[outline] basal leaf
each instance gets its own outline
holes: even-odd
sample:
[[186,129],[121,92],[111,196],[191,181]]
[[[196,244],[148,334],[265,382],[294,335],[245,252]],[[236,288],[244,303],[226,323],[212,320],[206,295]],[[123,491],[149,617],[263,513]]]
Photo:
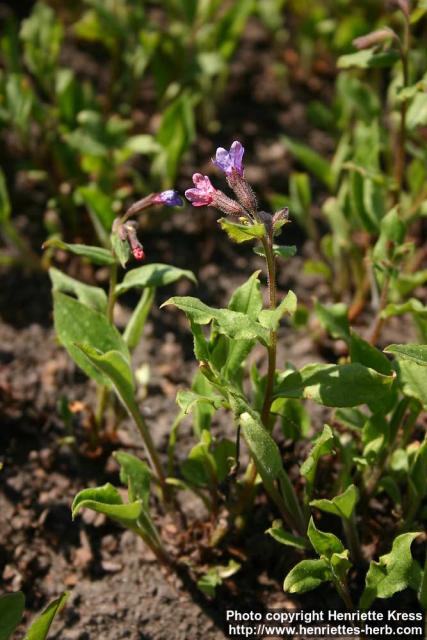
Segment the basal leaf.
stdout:
[[126,345],[116,328],[110,324],[105,315],[88,307],[77,300],[60,292],[54,292],[54,322],[57,335],[60,341],[78,366],[90,377],[103,384],[110,385],[109,379],[94,366],[76,345],[77,342],[83,342],[91,348],[96,350],[101,354],[114,350],[120,353],[125,361],[129,361],[129,353]]
[[284,545],[294,547],[301,550],[307,550],[307,542],[305,538],[294,535],[284,529],[281,520],[277,520],[273,522],[271,527],[265,532],[278,542]]
[[332,500],[325,499],[311,500],[310,505],[318,508],[322,511],[336,515],[342,518],[349,519],[353,513],[358,497],[358,492],[356,486],[352,484],[345,490],[345,492],[331,499]]
[[117,394],[124,405],[132,415],[139,410],[135,399],[135,389],[132,371],[130,367],[128,358],[118,351],[113,350],[103,353],[98,350],[94,349],[90,345],[76,343],[76,347],[101,374],[106,377],[109,384],[112,384]]
[[122,483],[128,486],[128,492],[129,502],[141,500],[144,506],[147,508],[150,488],[151,472],[148,466],[145,462],[133,455],[125,452],[120,451],[113,454],[120,466],[120,479]]
[[9,640],[12,634],[21,621],[24,609],[25,601],[24,593],[17,591],[19,592],[5,594],[0,597],[0,640]]
[[383,353],[352,331],[350,341],[350,356],[352,363],[359,363],[384,375],[389,376],[393,374],[393,369],[389,360]]
[[31,625],[26,634],[24,640],[45,640],[47,637],[52,623],[57,614],[61,611],[68,597],[68,593],[65,593],[50,603]]
[[331,580],[332,576],[328,561],[324,559],[316,559],[314,560],[304,560],[297,564],[288,574],[285,579],[283,587],[285,592],[294,593],[303,593],[315,589],[323,583]]
[[393,543],[391,551],[387,554],[380,557],[378,562],[371,561],[366,578],[365,587],[360,600],[360,609],[368,609],[376,598],[388,598],[408,587],[417,590],[421,581],[421,570],[417,562],[412,558],[411,551],[411,545],[413,541],[420,533],[411,532],[402,534],[396,537]]
[[308,456],[302,465],[301,464],[300,472],[306,479],[307,486],[306,489],[307,495],[310,496],[313,488],[318,461],[324,455],[331,453],[333,449],[335,438],[331,428],[327,425],[325,425],[322,432],[316,440]]
[[128,504],[124,504],[120,495],[117,489],[109,483],[103,486],[91,489],[85,489],[79,492],[74,499],[72,505],[72,517],[74,518],[82,508],[88,508],[97,512],[102,513],[128,527],[135,527],[142,510],[142,502],[138,500]]
[[75,295],[80,302],[95,310],[105,313],[107,306],[107,296],[104,290],[99,287],[88,285],[77,280],[52,267],[49,270],[49,274],[52,284],[52,290]]
[[323,532],[316,528],[313,518],[311,517],[307,533],[310,541],[314,549],[319,556],[323,556],[330,560],[333,554],[339,554],[344,551],[344,547],[341,541],[338,537],[331,533]]

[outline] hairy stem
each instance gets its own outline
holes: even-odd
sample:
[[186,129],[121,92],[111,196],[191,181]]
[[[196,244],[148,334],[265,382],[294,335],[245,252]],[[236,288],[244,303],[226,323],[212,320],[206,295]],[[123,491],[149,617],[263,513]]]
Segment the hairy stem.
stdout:
[[[99,439],[99,432],[103,419],[106,407],[107,407],[109,394],[109,388],[105,385],[98,385],[97,394],[97,405],[95,413],[94,428],[94,437],[97,442]],[[116,301],[115,293],[115,289],[117,282],[118,266],[116,262],[111,265],[109,283],[107,307],[106,314],[110,323],[113,323],[115,299]]]
[[[406,134],[406,125],[408,102],[406,98],[401,103],[400,118],[400,126],[397,149],[395,169],[396,190],[395,199],[397,205],[400,201],[403,183],[405,160]],[[409,21],[405,16],[403,40],[400,47],[403,75],[403,88],[407,87],[409,83],[409,64],[410,36],[410,26]]]
[[[273,394],[276,365],[277,337],[277,332],[273,329],[270,333],[270,343],[268,347],[268,364],[267,379],[263,405],[261,413],[261,419],[265,428],[269,430],[269,420]],[[269,298],[269,306],[272,311],[276,308],[277,289],[276,282],[276,265],[272,245],[272,238],[270,235],[267,239],[263,239],[263,245],[266,257]]]

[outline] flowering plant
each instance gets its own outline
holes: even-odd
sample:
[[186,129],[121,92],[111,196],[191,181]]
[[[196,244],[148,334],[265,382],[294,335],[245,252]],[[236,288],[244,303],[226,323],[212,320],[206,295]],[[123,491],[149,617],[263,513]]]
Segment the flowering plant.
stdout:
[[[260,269],[235,290],[226,308],[212,308],[196,297],[172,297],[161,306],[173,306],[187,314],[194,340],[194,352],[199,365],[190,390],[180,391],[176,397],[180,412],[171,427],[167,469],[153,448],[148,427],[141,419],[129,367],[118,350],[96,350],[81,343],[77,345],[97,371],[108,377],[120,399],[136,422],[147,444],[148,464],[122,451],[115,456],[121,468],[121,480],[128,485],[128,503],[112,485],[82,490],[73,501],[73,515],[86,507],[106,514],[141,536],[162,563],[194,574],[202,591],[211,597],[222,580],[240,569],[240,564],[230,557],[228,565],[211,566],[207,572],[175,556],[159,532],[150,513],[150,482],[156,486],[167,511],[176,514],[177,527],[192,527],[179,501],[179,490],[192,490],[211,515],[205,527],[206,539],[200,542],[210,548],[221,547],[230,536],[250,526],[250,515],[262,490],[269,499],[273,513],[281,518],[266,522],[266,533],[281,544],[319,557],[300,561],[287,575],[283,587],[290,592],[304,592],[330,581],[348,608],[354,608],[356,596],[362,609],[370,606],[375,598],[386,598],[408,586],[416,591],[421,605],[426,607],[426,573],[411,554],[411,546],[420,536],[416,526],[427,487],[421,471],[427,460],[427,439],[408,448],[422,404],[407,389],[411,373],[425,356],[412,348],[407,352],[397,345],[389,350],[407,361],[406,378],[403,360],[396,369],[387,356],[349,329],[348,318],[339,314],[340,310],[319,307],[326,326],[348,344],[349,357],[336,364],[314,363],[298,369],[288,363],[283,370],[277,368],[277,346],[283,320],[291,321],[297,310],[297,299],[292,290],[281,296],[277,286],[277,268],[296,253],[295,247],[275,243],[289,219],[287,208],[271,214],[260,209],[242,163],[244,151],[240,143],[235,141],[228,152],[220,147],[213,162],[223,170],[235,197],[230,197],[212,185],[209,178],[198,173],[193,176],[194,187],[186,190],[186,197],[196,206],[211,205],[226,215],[218,221],[234,243],[256,242],[255,252],[266,262],[268,306],[264,308]],[[400,479],[401,510],[390,552],[377,562],[366,554],[363,504],[380,491],[396,492],[397,480],[391,452],[405,456],[408,467],[407,480]],[[283,460],[283,437],[290,447],[307,438],[309,415],[303,403],[307,398],[331,411],[330,422],[311,440],[306,457],[291,469]],[[196,443],[177,467],[176,445],[182,420],[191,415]],[[338,472],[335,487],[318,485],[318,469],[334,459]],[[219,409],[228,413],[235,428],[232,437],[217,434],[213,418]],[[358,594],[348,580],[353,571],[365,578],[365,588]],[[340,524],[335,533],[325,531],[329,521],[322,518],[322,513],[334,515]],[[264,359],[253,357],[250,372],[246,376],[248,358],[257,344],[265,353]],[[362,437],[350,438],[347,429],[357,423]]]

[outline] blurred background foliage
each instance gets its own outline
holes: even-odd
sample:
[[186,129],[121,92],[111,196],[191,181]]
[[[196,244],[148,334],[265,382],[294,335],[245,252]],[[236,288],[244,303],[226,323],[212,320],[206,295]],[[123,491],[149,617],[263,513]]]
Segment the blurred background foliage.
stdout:
[[[3,239],[26,264],[37,266],[38,257],[32,237],[59,234],[69,239],[84,238],[106,245],[113,219],[126,203],[152,190],[185,185],[196,165],[199,140],[230,142],[229,135],[247,142],[241,126],[248,108],[262,121],[266,101],[247,101],[247,92],[237,104],[229,105],[233,65],[244,47],[257,55],[257,41],[247,36],[255,23],[267,39],[275,92],[284,94],[304,77],[310,79],[295,98],[304,105],[307,127],[325,134],[329,155],[292,137],[292,131],[275,127],[268,132],[268,144],[278,144],[293,158],[292,171],[281,174],[273,186],[260,185],[267,203],[278,206],[289,204],[301,229],[320,247],[322,263],[307,265],[333,282],[334,271],[341,273],[341,290],[356,278],[356,289],[364,286],[359,262],[365,248],[353,247],[355,231],[378,235],[393,187],[387,166],[392,163],[394,122],[399,104],[400,62],[392,56],[378,69],[377,59],[360,62],[344,58],[353,52],[352,39],[387,23],[400,30],[402,16],[389,12],[383,0],[264,0],[167,0],[161,3],[138,0],[39,0],[35,2],[1,3],[0,131],[3,167],[0,177],[0,221]],[[422,207],[427,156],[423,129],[427,124],[427,96],[424,85],[412,95],[408,115],[411,160],[405,182],[415,199]],[[423,82],[427,52],[424,46],[412,46],[411,71],[412,81]],[[411,17],[418,44],[425,35],[426,2],[419,0]],[[322,82],[315,98],[309,87],[320,73]],[[2,254],[3,263],[13,260],[9,251]],[[83,230],[82,214],[93,223]],[[352,273],[348,273],[347,256],[352,256]],[[326,203],[319,212],[318,193]],[[18,214],[25,219],[20,225],[13,222]],[[26,218],[34,222],[27,229]]]

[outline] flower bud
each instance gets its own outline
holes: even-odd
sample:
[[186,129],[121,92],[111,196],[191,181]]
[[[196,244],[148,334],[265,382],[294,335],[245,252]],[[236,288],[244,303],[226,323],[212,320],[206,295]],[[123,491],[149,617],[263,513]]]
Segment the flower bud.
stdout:
[[242,175],[238,171],[234,170],[227,176],[227,181],[230,187],[234,192],[239,201],[243,207],[245,209],[252,213],[257,212],[257,202],[256,197],[251,187]]
[[234,200],[230,198],[220,190],[216,190],[212,200],[212,206],[229,215],[240,217],[243,216],[247,219],[246,213],[240,204]]
[[353,40],[353,45],[359,50],[367,49],[377,45],[379,45],[391,39],[398,39],[396,34],[391,28],[385,27],[367,34],[363,36],[357,38]]

